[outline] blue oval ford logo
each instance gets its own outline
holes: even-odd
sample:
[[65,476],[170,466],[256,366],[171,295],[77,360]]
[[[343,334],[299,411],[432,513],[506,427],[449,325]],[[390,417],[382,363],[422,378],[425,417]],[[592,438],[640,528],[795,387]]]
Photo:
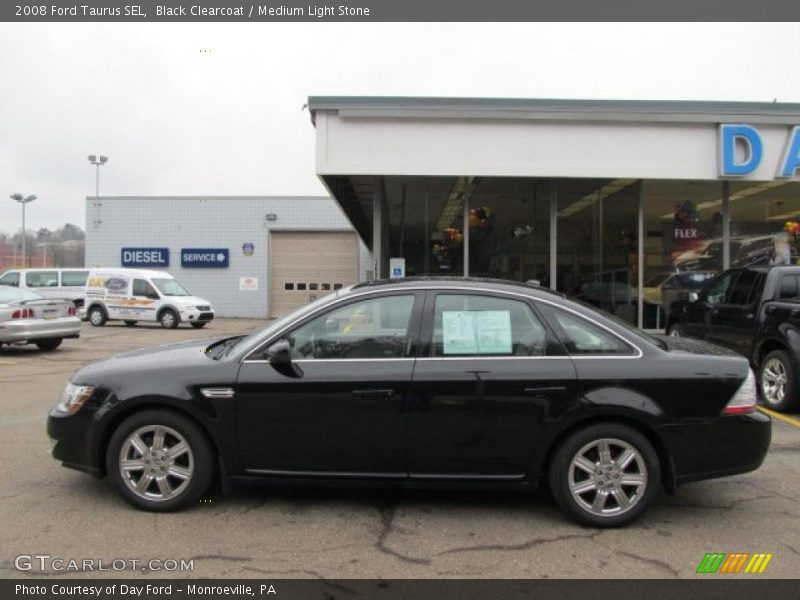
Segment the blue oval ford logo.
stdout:
[[127,280],[120,278],[111,278],[106,281],[105,286],[109,291],[122,291],[126,290],[128,284]]

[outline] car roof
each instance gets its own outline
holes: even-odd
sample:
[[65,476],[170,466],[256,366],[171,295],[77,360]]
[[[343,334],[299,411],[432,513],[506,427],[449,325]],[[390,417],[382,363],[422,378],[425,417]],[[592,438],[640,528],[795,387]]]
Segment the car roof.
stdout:
[[384,279],[358,283],[351,287],[353,291],[371,288],[387,289],[411,287],[444,289],[449,288],[456,289],[466,287],[490,291],[525,292],[532,296],[545,295],[552,297],[565,298],[564,294],[532,282],[523,282],[494,278],[469,277],[457,276],[416,276],[398,279]]
[[131,276],[135,276],[155,278],[162,277],[175,278],[172,274],[166,271],[130,268],[122,267],[107,267],[103,268],[90,268],[91,274],[100,273],[127,274]]

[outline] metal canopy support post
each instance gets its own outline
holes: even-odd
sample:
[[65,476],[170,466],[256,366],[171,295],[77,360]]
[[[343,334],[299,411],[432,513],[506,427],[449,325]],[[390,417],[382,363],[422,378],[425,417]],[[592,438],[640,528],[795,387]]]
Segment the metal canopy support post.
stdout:
[[382,233],[382,189],[379,177],[374,178],[373,195],[373,237],[372,241],[373,263],[374,279],[382,279],[383,250]]
[[644,319],[643,310],[644,304],[643,300],[644,260],[644,214],[643,181],[639,180],[637,186],[638,211],[637,234],[638,241],[637,246],[637,326],[643,330]]
[[730,182],[726,180],[722,182],[722,215],[723,229],[722,233],[723,243],[723,270],[730,268],[730,209],[729,205],[730,193]]
[[556,291],[557,271],[557,188],[556,179],[550,180],[549,225],[549,236],[550,272],[550,288]]
[[469,277],[469,248],[470,244],[469,231],[469,206],[468,195],[464,195],[462,201],[463,222],[462,227],[464,241],[463,248],[463,277]]

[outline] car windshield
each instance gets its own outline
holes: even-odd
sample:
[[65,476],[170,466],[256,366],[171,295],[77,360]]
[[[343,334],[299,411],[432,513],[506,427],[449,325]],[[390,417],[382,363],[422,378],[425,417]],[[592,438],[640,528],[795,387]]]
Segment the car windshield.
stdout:
[[152,282],[164,296],[190,296],[191,294],[184,288],[181,285],[177,280],[169,278],[153,278]]
[[7,303],[12,303],[42,299],[40,295],[26,290],[8,286],[0,286],[0,303],[6,304]]

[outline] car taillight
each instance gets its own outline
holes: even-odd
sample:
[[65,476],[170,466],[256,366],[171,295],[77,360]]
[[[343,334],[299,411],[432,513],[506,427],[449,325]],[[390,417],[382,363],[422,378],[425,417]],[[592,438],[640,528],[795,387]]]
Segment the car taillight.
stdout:
[[755,377],[752,370],[749,368],[747,377],[730,400],[723,409],[722,414],[742,414],[752,412],[756,409],[757,399],[757,394]]
[[12,313],[11,317],[13,320],[34,318],[34,313],[33,309],[20,309],[22,310],[17,310]]
[[75,316],[76,314],[76,309],[74,305],[70,305],[68,308],[68,315],[71,316]]

